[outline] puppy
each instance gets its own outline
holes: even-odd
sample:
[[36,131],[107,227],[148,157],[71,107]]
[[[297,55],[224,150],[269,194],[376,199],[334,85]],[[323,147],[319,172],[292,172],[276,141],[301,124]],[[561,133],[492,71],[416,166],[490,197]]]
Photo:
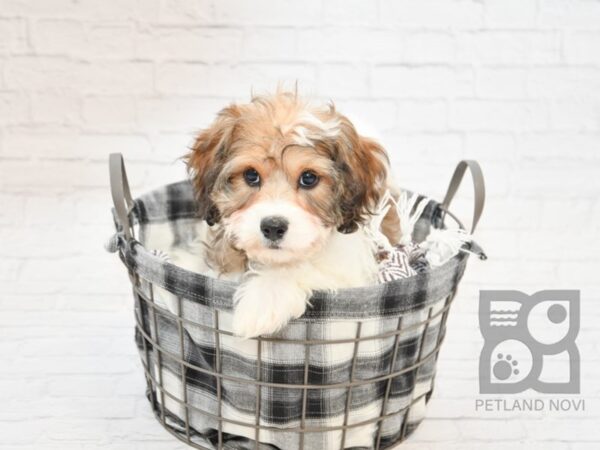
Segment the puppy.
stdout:
[[[232,104],[221,111],[210,127],[200,133],[186,159],[199,203],[199,213],[210,226],[206,256],[208,265],[215,273],[231,278],[237,274],[244,274],[234,298],[233,332],[245,338],[276,332],[290,320],[302,315],[313,290],[363,286],[376,282],[377,268],[371,243],[362,227],[387,187],[388,162],[384,149],[374,141],[359,135],[350,121],[331,105],[315,106],[292,93],[279,92],[270,96],[254,97],[249,104]],[[400,231],[386,223],[387,234],[397,236]]]

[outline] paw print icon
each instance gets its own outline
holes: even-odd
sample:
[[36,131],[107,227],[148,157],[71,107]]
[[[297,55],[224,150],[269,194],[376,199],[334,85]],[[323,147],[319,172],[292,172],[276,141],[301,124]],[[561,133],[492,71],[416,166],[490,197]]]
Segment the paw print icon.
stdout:
[[580,319],[580,292],[575,290],[548,290],[529,295],[519,291],[507,290],[486,290],[480,292],[479,317],[480,329],[484,339],[484,346],[480,355],[479,368],[480,390],[481,394],[514,394],[530,389],[543,393],[580,393],[580,357],[575,341],[579,331]]

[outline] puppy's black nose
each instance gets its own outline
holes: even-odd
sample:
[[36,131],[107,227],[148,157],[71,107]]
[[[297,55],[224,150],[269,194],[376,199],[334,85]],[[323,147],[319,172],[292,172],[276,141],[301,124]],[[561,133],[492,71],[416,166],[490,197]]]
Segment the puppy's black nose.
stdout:
[[260,228],[264,237],[272,241],[276,241],[282,239],[286,232],[289,224],[288,220],[283,217],[279,216],[268,216],[270,217],[263,218],[260,225]]

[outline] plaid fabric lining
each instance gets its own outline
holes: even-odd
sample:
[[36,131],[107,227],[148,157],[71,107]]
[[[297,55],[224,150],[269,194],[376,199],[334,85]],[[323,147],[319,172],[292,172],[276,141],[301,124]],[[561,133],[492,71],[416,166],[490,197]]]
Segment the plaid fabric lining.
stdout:
[[[221,330],[230,331],[233,292],[235,283],[212,279],[180,268],[155,255],[152,250],[168,251],[184,246],[197,237],[202,224],[196,217],[192,188],[188,182],[179,182],[154,191],[136,200],[131,216],[139,241],[126,243],[121,236],[118,241],[119,254],[127,267],[140,277],[136,297],[137,343],[149,380],[149,398],[156,412],[163,410],[167,428],[207,449],[218,448],[218,416],[223,417],[222,446],[228,449],[255,449],[256,402],[260,397],[259,448],[288,450],[300,448],[300,433],[288,429],[301,427],[304,389],[296,387],[303,385],[307,365],[307,383],[316,387],[306,390],[304,427],[313,431],[304,433],[304,449],[340,449],[342,437],[340,429],[322,430],[342,426],[348,406],[347,425],[363,423],[346,431],[344,448],[374,448],[377,432],[381,434],[381,448],[391,445],[402,436],[410,433],[423,418],[425,405],[432,392],[438,346],[444,333],[444,315],[465,269],[467,254],[461,252],[444,265],[404,279],[357,289],[342,289],[335,293],[316,292],[305,315],[293,321],[276,336],[283,342],[249,340],[245,341],[225,333],[219,335],[217,362],[217,335],[212,329],[217,319]],[[440,211],[437,203],[431,201],[415,229],[415,241],[423,240],[431,225],[440,226]],[[408,413],[393,414],[379,423],[383,400],[389,389],[386,414],[402,411],[413,403]],[[359,326],[361,339],[356,346],[353,342],[334,342],[356,337]],[[342,383],[354,382],[351,392]],[[397,340],[394,334],[399,325],[402,331]],[[386,375],[397,372],[389,384]],[[218,368],[225,378],[214,376]],[[306,347],[303,340],[317,341]]]

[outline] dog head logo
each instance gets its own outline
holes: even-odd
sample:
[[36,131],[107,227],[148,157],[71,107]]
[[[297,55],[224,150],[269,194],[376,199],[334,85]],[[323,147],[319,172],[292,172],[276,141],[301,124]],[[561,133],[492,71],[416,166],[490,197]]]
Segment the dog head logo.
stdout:
[[558,393],[571,394],[580,393],[580,359],[575,340],[579,331],[580,309],[580,292],[575,290],[551,290],[538,292],[530,296],[518,291],[480,291],[479,319],[481,331],[485,341],[480,357],[479,371],[480,381],[480,392],[484,394],[512,394],[531,389],[541,393]]

